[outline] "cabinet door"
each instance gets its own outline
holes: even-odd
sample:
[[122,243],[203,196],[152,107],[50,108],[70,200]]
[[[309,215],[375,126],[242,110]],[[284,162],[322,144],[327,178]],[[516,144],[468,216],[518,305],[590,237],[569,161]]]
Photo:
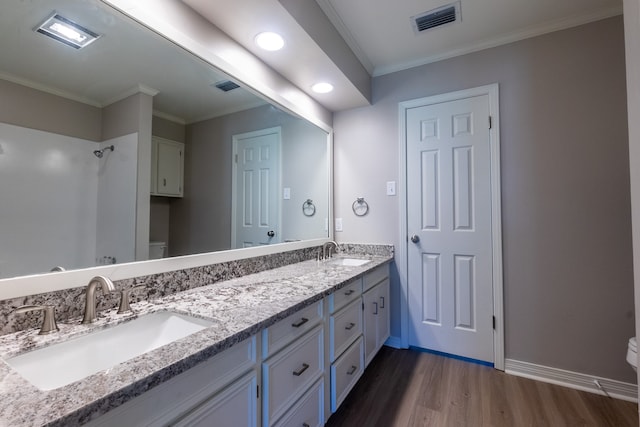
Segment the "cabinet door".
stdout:
[[213,426],[220,427],[257,427],[258,422],[257,405],[257,377],[255,372],[252,372],[234,383],[232,385],[205,402],[186,416],[176,422],[170,424],[171,426],[182,427],[209,427]]
[[381,348],[384,343],[390,336],[390,308],[389,304],[390,284],[388,277],[378,286],[379,312],[378,324],[377,349]]
[[158,171],[157,188],[159,194],[167,195],[182,196],[182,174],[183,160],[182,155],[183,149],[182,144],[178,144],[160,140],[158,144]]
[[377,349],[377,326],[380,309],[377,287],[374,287],[363,294],[363,303],[364,311],[363,316],[364,342],[365,366],[368,365],[375,354]]

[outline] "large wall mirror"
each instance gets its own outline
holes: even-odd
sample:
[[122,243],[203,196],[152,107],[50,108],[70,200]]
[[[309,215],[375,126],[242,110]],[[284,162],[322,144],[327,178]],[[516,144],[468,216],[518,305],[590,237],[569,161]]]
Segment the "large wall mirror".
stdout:
[[[155,256],[149,242],[163,242],[162,255],[168,257],[327,238],[330,213],[330,145],[327,132],[250,92],[205,62],[97,0],[11,0],[0,4],[0,198],[0,286],[9,278],[48,273],[57,266],[69,270],[146,260]],[[79,50],[58,40],[65,29],[37,30],[54,13],[62,24],[67,18],[101,37]],[[178,194],[161,194],[167,179],[178,179]],[[52,30],[54,37],[42,34]],[[169,172],[161,176],[158,168]]]

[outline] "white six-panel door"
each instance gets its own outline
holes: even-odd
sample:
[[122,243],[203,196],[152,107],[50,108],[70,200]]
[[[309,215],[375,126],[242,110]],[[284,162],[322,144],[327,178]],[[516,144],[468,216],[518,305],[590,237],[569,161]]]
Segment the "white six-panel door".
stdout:
[[489,120],[489,95],[482,95],[406,109],[407,205],[407,231],[410,238],[407,251],[408,274],[409,345],[494,363],[493,319],[493,288],[491,162]]
[[281,134],[280,127],[267,129],[233,136],[234,157],[232,231],[232,247],[240,248],[271,244],[280,242],[279,217],[280,156]]

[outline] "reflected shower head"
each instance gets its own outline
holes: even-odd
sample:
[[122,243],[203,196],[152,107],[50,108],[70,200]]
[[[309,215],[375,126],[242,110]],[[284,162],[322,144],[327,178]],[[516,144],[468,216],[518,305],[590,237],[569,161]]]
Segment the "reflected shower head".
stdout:
[[102,158],[106,150],[114,151],[114,145],[112,145],[102,148],[103,149],[93,151],[94,155],[99,158]]

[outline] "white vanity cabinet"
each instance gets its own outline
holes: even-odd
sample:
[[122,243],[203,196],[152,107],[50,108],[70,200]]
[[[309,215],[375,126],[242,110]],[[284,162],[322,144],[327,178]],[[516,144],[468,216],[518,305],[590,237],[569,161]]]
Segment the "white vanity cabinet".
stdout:
[[159,196],[178,197],[183,197],[184,157],[184,144],[179,142],[169,140],[155,136],[152,138],[151,181],[151,195]]
[[262,381],[263,386],[262,405],[262,426],[287,425],[295,421],[299,425],[324,425],[324,386],[325,362],[323,301],[319,301],[265,329],[262,334],[263,346]]
[[364,326],[363,324],[364,337],[365,366],[367,366],[382,346],[389,336],[390,332],[390,324],[389,301],[390,285],[389,280],[388,265],[379,267],[366,275],[363,281],[363,290]]
[[133,399],[87,424],[92,427],[131,426],[186,426],[257,427],[259,423],[259,399],[257,393],[259,385],[259,366],[257,362],[257,353],[258,337],[254,336],[232,347]]

